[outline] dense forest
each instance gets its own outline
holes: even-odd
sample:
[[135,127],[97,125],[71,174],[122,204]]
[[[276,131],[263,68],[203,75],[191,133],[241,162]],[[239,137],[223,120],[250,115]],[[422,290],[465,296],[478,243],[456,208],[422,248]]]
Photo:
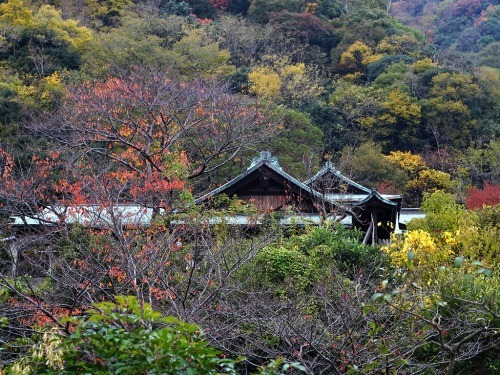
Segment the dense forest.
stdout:
[[[0,374],[216,374],[280,373],[337,374],[494,374],[500,371],[499,253],[500,223],[500,6],[496,0],[75,0],[0,0]],[[277,212],[259,212],[253,206],[226,196],[222,210],[194,204],[195,199],[242,173],[260,150],[272,151],[285,171],[301,181],[313,176],[327,160],[354,181],[385,194],[402,194],[404,207],[422,207],[427,217],[411,221],[403,234],[396,234],[386,246],[369,246],[361,243],[362,233],[329,223],[303,228],[282,227]],[[57,207],[91,205],[105,209],[130,203],[152,211],[149,226],[127,225],[117,216],[99,228],[65,224],[66,213]],[[231,214],[266,215],[261,228],[232,226],[223,219]],[[45,226],[39,213],[51,210],[59,221]],[[26,225],[13,226],[13,216]]]

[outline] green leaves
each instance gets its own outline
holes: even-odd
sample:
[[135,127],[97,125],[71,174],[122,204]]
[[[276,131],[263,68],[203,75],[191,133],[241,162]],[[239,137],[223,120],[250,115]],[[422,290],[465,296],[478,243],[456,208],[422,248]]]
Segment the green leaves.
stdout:
[[204,339],[199,327],[182,321],[175,317],[164,317],[147,304],[141,304],[134,296],[117,296],[114,302],[105,302],[95,303],[87,318],[78,319],[75,332],[62,343],[64,367],[60,374],[72,374],[78,369],[85,369],[86,373],[99,374],[138,374],[146,371],[150,374],[217,374],[221,372],[228,374],[235,374],[235,360],[222,358],[219,351],[211,347]]
[[0,28],[7,31],[3,34],[6,51],[10,56],[9,61],[15,69],[22,70],[26,73],[35,73],[41,78],[63,69],[72,69],[79,68],[79,62],[80,54],[92,38],[92,32],[88,28],[80,26],[76,20],[64,20],[60,13],[53,6],[43,5],[35,14],[19,0],[9,0],[9,2],[0,5]]
[[464,259],[460,257],[456,257],[454,261],[454,266],[458,268],[460,268],[462,266]]
[[[483,262],[479,261],[474,261],[470,264],[477,267],[477,271],[476,272],[483,275],[487,277],[491,277],[493,273],[492,269],[491,268],[486,266]],[[465,258],[461,257],[456,257],[454,261],[454,266],[457,268],[461,268],[466,260]]]
[[374,301],[375,301],[384,296],[384,294],[382,293],[374,293],[376,294],[372,295],[371,300]]

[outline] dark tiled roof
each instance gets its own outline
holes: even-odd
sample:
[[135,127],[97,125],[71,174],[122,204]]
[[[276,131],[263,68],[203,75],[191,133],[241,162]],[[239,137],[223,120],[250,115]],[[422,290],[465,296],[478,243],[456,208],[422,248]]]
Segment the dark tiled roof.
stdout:
[[323,167],[316,175],[309,179],[304,182],[305,184],[309,186],[320,179],[327,174],[330,173],[334,175],[338,178],[345,182],[349,185],[353,186],[362,191],[370,194],[371,190],[355,182],[343,175],[340,171],[335,168],[331,162],[327,162]]
[[266,151],[262,151],[259,157],[254,158],[249,168],[244,172],[235,178],[223,185],[215,189],[194,201],[197,204],[201,203],[212,197],[222,193],[257,170],[265,166],[272,170],[297,187],[309,193],[320,200],[324,200],[323,195],[290,175],[283,171],[276,158],[271,156],[271,153]]
[[356,203],[357,206],[361,206],[361,205],[365,204],[371,200],[374,199],[378,200],[387,205],[393,206],[397,206],[397,203],[389,200],[385,198],[381,195],[374,189],[372,189],[370,193],[367,197],[360,201]]

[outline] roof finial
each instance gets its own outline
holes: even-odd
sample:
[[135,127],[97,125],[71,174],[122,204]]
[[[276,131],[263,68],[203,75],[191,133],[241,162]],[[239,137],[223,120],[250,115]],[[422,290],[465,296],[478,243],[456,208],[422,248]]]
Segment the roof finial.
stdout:
[[260,159],[263,160],[270,160],[272,156],[271,153],[272,152],[266,151],[261,151],[260,154]]
[[272,156],[271,152],[267,151],[260,151],[260,156],[252,158],[252,162],[250,166],[249,166],[247,170],[252,168],[256,165],[260,163],[267,163],[280,170],[282,170],[277,158],[273,156]]
[[326,170],[331,169],[335,171],[336,170],[333,164],[329,159],[328,161],[326,161],[323,168]]

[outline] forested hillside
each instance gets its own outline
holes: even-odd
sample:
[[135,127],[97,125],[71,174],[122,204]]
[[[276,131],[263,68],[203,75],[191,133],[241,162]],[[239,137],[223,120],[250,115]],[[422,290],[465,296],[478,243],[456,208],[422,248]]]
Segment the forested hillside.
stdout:
[[[300,177],[311,175],[323,161],[331,159],[355,179],[370,186],[412,193],[409,204],[416,205],[425,189],[442,188],[463,198],[468,185],[498,184],[498,86],[497,21],[498,5],[485,1],[426,2],[346,1],[327,0],[315,3],[296,1],[197,1],[130,2],[79,2],[65,1],[48,5],[35,3],[28,6],[17,0],[2,3],[0,62],[2,71],[0,119],[3,125],[2,139],[12,146],[27,143],[37,149],[35,122],[65,121],[66,95],[73,97],[83,83],[90,91],[100,89],[95,83],[113,77],[127,85],[134,71],[168,71],[169,76],[182,81],[200,80],[218,82],[234,96],[261,103],[278,125],[272,137],[249,139],[241,153],[221,170],[203,167],[205,180],[213,184],[222,182],[247,164],[247,150],[268,149],[280,158],[286,169]],[[390,152],[410,152],[414,158],[422,157],[420,170],[407,171]],[[199,153],[187,156],[190,162],[200,168]],[[394,18],[393,13],[421,30],[413,29]],[[368,160],[357,160],[368,153],[379,156]],[[199,185],[202,190],[209,186],[206,182]]]
[[498,1],[482,0],[440,1],[406,1],[402,0],[393,2],[391,9],[391,14],[409,25],[417,28],[426,34],[427,38],[436,45],[436,55],[444,64],[453,66],[458,69],[471,69],[475,66],[487,66],[499,69],[498,45],[500,33],[500,10]]
[[[177,356],[168,373],[280,373],[292,368],[309,373],[445,373],[495,374],[499,367],[498,253],[500,184],[500,6],[496,0],[57,0],[0,0],[0,362],[7,374],[56,373],[158,373],[157,359],[173,351]],[[224,215],[263,215],[242,202],[227,202],[222,213],[195,206],[193,200],[244,171],[259,150],[270,150],[286,172],[302,181],[314,175],[327,160],[358,183],[383,193],[402,194],[404,207],[422,207],[429,214],[383,248],[361,244],[362,234],[334,226],[288,230],[277,225],[272,212],[266,212],[265,230],[233,228],[223,221]],[[117,217],[101,229],[64,225],[68,214],[53,207],[79,205],[107,208],[126,204],[141,206],[155,218],[147,228],[127,226]],[[141,347],[140,342],[155,332],[172,346]],[[93,336],[93,332],[125,344],[117,353],[99,350],[111,344]],[[36,220],[37,230],[13,228],[12,217]],[[61,225],[45,225],[39,213],[51,209]],[[188,340],[177,348],[173,336]],[[146,362],[154,365],[149,372],[141,367]]]

